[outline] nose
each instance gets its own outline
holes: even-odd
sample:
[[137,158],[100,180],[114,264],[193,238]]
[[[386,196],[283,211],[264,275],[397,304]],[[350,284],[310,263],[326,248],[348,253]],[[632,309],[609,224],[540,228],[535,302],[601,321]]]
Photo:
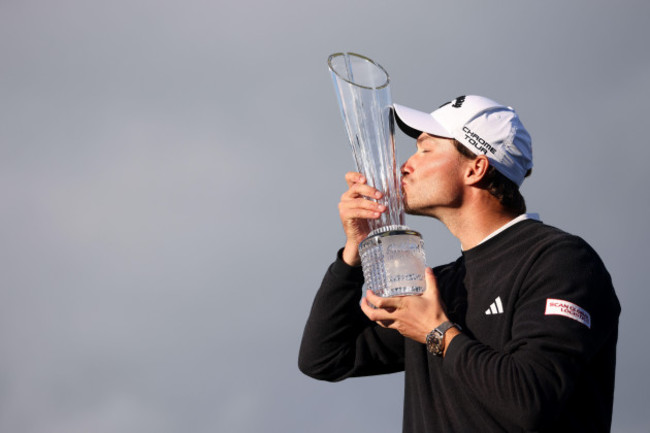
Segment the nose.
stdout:
[[408,174],[412,173],[412,167],[410,164],[411,158],[410,158],[405,162],[403,163],[400,169],[401,175],[404,176],[408,175]]

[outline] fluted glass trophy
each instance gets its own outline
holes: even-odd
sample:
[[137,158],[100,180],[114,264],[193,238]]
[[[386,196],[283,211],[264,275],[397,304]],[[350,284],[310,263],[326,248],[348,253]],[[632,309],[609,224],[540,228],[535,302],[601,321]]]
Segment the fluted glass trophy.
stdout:
[[367,238],[361,242],[359,248],[366,286],[379,296],[386,297],[421,294],[425,289],[425,262],[424,247],[421,235],[404,225],[404,212],[398,167],[396,163],[394,139],[394,119],[388,74],[383,67],[366,57],[352,53],[336,53],[329,56],[328,63],[343,119],[351,145],[357,170],[366,177],[367,183],[384,193],[383,198],[378,201],[388,208],[378,220],[368,220],[370,232]]

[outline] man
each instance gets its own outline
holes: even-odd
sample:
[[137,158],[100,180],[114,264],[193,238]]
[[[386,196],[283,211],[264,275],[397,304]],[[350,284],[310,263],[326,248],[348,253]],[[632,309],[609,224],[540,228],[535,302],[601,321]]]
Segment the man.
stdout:
[[402,167],[402,183],[406,212],[438,218],[461,243],[462,256],[455,262],[426,271],[427,290],[421,296],[381,298],[368,291],[358,306],[363,281],[357,245],[368,235],[367,222],[386,210],[373,200],[382,194],[368,185],[358,172],[345,175],[349,188],[342,196],[339,208],[347,242],[329,268],[314,301],[301,344],[299,366],[304,373],[320,380],[337,381],[350,377],[405,371],[404,432],[606,432],[611,428],[616,349],[620,308],[610,277],[598,255],[581,239],[546,225],[525,212],[525,202],[517,190],[532,167],[531,138],[513,109],[477,95],[456,98],[430,114],[395,105],[396,121],[405,132],[417,138],[417,150]]

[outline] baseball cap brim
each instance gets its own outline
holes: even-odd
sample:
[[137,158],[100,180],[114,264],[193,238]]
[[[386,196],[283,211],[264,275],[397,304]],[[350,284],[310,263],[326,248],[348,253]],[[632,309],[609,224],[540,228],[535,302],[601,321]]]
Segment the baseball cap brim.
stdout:
[[416,138],[423,132],[433,135],[445,138],[453,138],[453,134],[449,131],[441,124],[433,118],[431,114],[397,104],[393,104],[395,111],[397,124],[403,132],[412,137]]

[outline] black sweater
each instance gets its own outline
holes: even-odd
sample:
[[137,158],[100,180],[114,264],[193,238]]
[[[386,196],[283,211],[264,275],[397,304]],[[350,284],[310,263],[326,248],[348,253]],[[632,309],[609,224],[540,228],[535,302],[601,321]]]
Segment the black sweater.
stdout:
[[536,221],[527,220],[518,223],[484,243],[464,253],[456,262],[433,269],[449,319],[461,325],[464,331],[452,340],[444,359],[430,355],[424,345],[403,337],[395,331],[380,327],[368,320],[359,307],[363,277],[360,267],[348,267],[339,257],[329,268],[315,299],[303,336],[298,365],[306,375],[322,380],[339,381],[349,377],[405,371],[404,432],[607,432],[611,424],[617,337],[620,306],[609,275],[595,251],[581,239]]

